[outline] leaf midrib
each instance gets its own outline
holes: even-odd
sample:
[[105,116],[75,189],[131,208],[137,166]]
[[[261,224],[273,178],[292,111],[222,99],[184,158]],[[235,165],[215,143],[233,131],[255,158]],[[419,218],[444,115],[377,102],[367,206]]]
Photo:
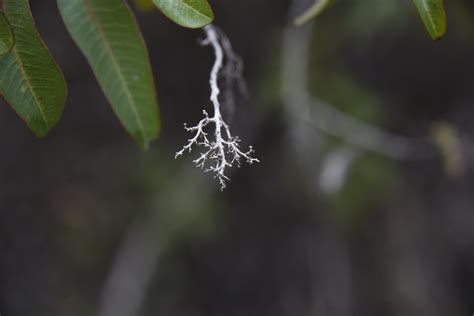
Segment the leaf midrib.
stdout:
[[[207,19],[207,20],[211,19],[211,17],[206,15],[200,11],[195,9],[193,6],[188,4],[182,0],[178,0],[182,5],[194,12],[198,15],[199,15]],[[171,8],[171,3],[170,6]]]
[[[432,14],[425,14],[425,16],[429,22],[432,28],[437,31],[439,29],[434,19]],[[428,4],[428,1],[424,0],[420,0],[419,3],[421,3],[421,5],[426,12],[431,12],[430,7]]]
[[42,104],[39,99],[35,92],[34,87],[31,82],[31,80],[27,74],[27,73],[23,66],[22,61],[16,47],[12,48],[12,52],[17,62],[17,64],[25,79],[25,82],[28,84],[29,90],[35,100],[35,104],[36,104],[43,119],[47,129],[49,129],[50,125],[48,121],[45,113],[45,109],[42,108]]
[[192,11],[196,12],[197,14],[206,18],[206,19],[210,19],[211,17],[206,15],[193,7],[185,2],[183,1],[181,1],[181,3]]
[[139,128],[143,135],[146,144],[150,140],[148,136],[142,123],[141,118],[137,110],[135,102],[127,85],[125,78],[114,54],[108,42],[107,37],[89,3],[89,0],[83,0],[85,8],[87,13],[90,17],[92,22],[97,31],[98,36],[103,37],[103,42],[107,52],[110,56],[113,64],[116,69],[122,85],[124,90],[123,90],[130,104]]

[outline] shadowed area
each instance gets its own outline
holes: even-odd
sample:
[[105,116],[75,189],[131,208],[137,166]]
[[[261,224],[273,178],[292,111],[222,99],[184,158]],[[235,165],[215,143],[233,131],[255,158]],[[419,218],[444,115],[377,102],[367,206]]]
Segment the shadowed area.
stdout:
[[37,139],[2,99],[0,109],[0,310],[2,316],[64,315],[133,316],[157,315],[184,316],[400,315],[463,316],[474,314],[474,94],[472,74],[474,70],[474,4],[469,0],[447,1],[448,29],[443,40],[432,42],[410,1],[387,0],[339,1],[312,23],[297,29],[291,22],[311,1],[266,0],[210,1],[216,17],[215,24],[228,36],[236,53],[242,57],[249,94],[247,98],[235,87],[235,108],[225,102],[225,88],[221,95],[223,117],[246,150],[251,144],[260,163],[229,169],[227,188],[221,193],[218,180],[194,166],[192,160],[200,156],[198,148],[178,159],[173,158],[191,136],[182,128],[185,122],[191,127],[203,118],[202,110],[212,113],[209,79],[215,56],[212,47],[199,45],[206,35],[202,30],[188,30],[175,25],[157,11],[145,12],[134,9],[148,47],[156,81],[163,128],[160,139],[146,153],[136,146],[119,123],[101,91],[88,64],[67,33],[54,0],[30,1],[39,31],[65,75],[70,92],[62,120],[45,139]]

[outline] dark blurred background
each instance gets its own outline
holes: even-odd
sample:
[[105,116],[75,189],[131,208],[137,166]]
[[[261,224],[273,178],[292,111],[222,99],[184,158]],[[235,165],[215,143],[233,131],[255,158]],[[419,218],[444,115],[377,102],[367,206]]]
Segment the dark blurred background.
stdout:
[[238,97],[235,115],[231,118],[233,133],[243,138],[243,147],[252,144],[261,163],[232,170],[230,186],[221,193],[217,181],[191,164],[196,152],[175,161],[174,153],[184,145],[188,136],[181,125],[199,121],[203,109],[210,110],[208,76],[213,60],[212,49],[198,45],[204,33],[178,27],[156,12],[134,8],[149,48],[156,79],[163,124],[162,136],[148,152],[142,152],[126,135],[101,92],[86,61],[67,34],[53,0],[30,1],[39,30],[65,74],[69,87],[68,103],[61,123],[44,139],[36,139],[3,101],[0,110],[0,308],[1,316],[57,316],[208,315],[337,316],[341,315],[466,316],[474,314],[474,3],[470,0],[447,0],[448,33],[436,44],[429,39],[410,0],[341,0],[313,24],[296,29],[289,22],[311,1],[267,0],[211,0],[218,26],[225,31],[244,61],[250,97]]

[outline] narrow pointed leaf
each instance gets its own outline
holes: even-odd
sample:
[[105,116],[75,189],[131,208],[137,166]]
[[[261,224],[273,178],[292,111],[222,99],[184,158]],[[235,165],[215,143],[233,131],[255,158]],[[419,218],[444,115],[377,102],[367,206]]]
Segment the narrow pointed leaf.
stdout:
[[66,98],[66,84],[62,72],[56,64],[41,39],[34,23],[29,6],[28,0],[3,0],[4,13],[15,35],[15,44],[9,53],[0,58],[0,92],[6,100],[37,136],[44,136],[57,123],[63,111]]
[[123,0],[58,0],[58,5],[64,21],[69,32],[86,57],[94,72],[103,91],[123,125],[141,147],[147,148],[150,141],[158,138],[160,122],[153,77],[145,44],[135,19],[130,10]]
[[0,56],[2,56],[9,52],[10,52],[13,47],[14,43],[14,37],[10,25],[8,21],[3,13],[0,13]]
[[315,0],[315,3],[308,9],[302,14],[295,19],[295,24],[297,25],[301,25],[306,23],[320,15],[323,12],[335,1],[333,0]]
[[152,0],[155,4],[162,12],[166,16],[179,25],[190,28],[200,28],[212,22],[214,18],[212,10],[207,0]]
[[434,40],[438,40],[445,34],[446,30],[446,16],[444,7],[443,0],[413,0],[414,3],[421,17],[426,29],[432,38]]

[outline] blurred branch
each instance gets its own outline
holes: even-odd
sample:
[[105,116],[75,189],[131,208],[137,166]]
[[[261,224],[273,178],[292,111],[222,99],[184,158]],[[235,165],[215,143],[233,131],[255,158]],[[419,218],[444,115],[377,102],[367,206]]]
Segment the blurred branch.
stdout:
[[165,242],[161,240],[161,245],[153,239],[149,231],[150,229],[148,222],[141,222],[133,225],[119,249],[104,287],[102,301],[100,309],[99,316],[131,316],[138,315],[139,310],[145,299],[147,290],[158,265],[161,251],[164,246]]
[[[195,169],[191,167],[183,167],[171,182],[167,182],[166,189],[156,195],[156,206],[153,202],[151,213],[133,224],[119,247],[103,288],[101,305],[98,316],[134,316],[139,315],[140,310],[146,298],[147,292],[160,263],[161,255],[166,249],[170,243],[174,243],[183,233],[192,234],[196,227],[188,227],[199,225],[195,221],[196,214],[192,212],[201,210],[210,197],[214,192],[208,184],[203,182],[203,178],[197,175]],[[177,222],[184,219],[185,223]],[[192,202],[192,209],[188,204]],[[200,212],[197,216],[204,216]],[[181,196],[186,196],[185,200]]]
[[303,27],[294,27],[290,21],[284,31],[282,52],[283,78],[283,100],[285,109],[289,115],[298,121],[291,124],[299,124],[303,122],[322,132],[339,138],[357,148],[377,153],[395,160],[415,160],[431,158],[436,154],[433,146],[429,143],[388,132],[382,129],[351,116],[337,109],[325,101],[310,95],[307,88],[309,55],[313,23],[309,24]]
[[319,176],[318,185],[322,192],[326,194],[333,194],[339,192],[343,186],[349,170],[352,165],[359,155],[359,152],[352,147],[346,145],[335,149],[328,153],[322,162],[321,171]]
[[[313,124],[301,124],[301,122],[311,122],[319,115],[328,116],[332,119],[340,119],[339,115],[334,117],[331,112],[325,111],[320,115],[320,108],[314,109],[314,105],[310,102],[306,90],[307,85],[310,41],[312,24],[297,28],[293,26],[293,17],[305,4],[305,0],[294,0],[290,10],[287,25],[284,31],[282,53],[283,81],[283,100],[285,109],[289,116],[288,124],[291,142],[304,158],[305,170],[310,181],[317,181],[317,185],[312,187],[319,187],[324,193],[329,194],[339,190],[345,181],[348,169],[359,154],[358,150],[346,145],[335,150],[322,161],[322,165],[316,177],[312,176],[316,170],[314,159],[311,155],[317,150],[318,140],[309,129]],[[332,315],[337,316],[350,315],[353,309],[352,274],[347,246],[344,240],[335,232],[320,229],[313,232],[318,235],[306,238],[308,259],[311,269],[308,277],[311,300],[309,315]],[[338,133],[338,126],[327,128],[323,124],[328,117],[315,120],[322,125],[314,126],[319,130],[326,129],[330,132]]]
[[219,36],[225,56],[227,60],[222,70],[221,76],[224,83],[224,92],[223,90],[224,98],[223,103],[227,116],[226,118],[228,123],[232,122],[234,116],[236,104],[235,88],[245,98],[249,97],[248,87],[244,77],[243,78],[244,64],[242,58],[236,54],[228,37],[221,29],[214,25],[214,27]]

